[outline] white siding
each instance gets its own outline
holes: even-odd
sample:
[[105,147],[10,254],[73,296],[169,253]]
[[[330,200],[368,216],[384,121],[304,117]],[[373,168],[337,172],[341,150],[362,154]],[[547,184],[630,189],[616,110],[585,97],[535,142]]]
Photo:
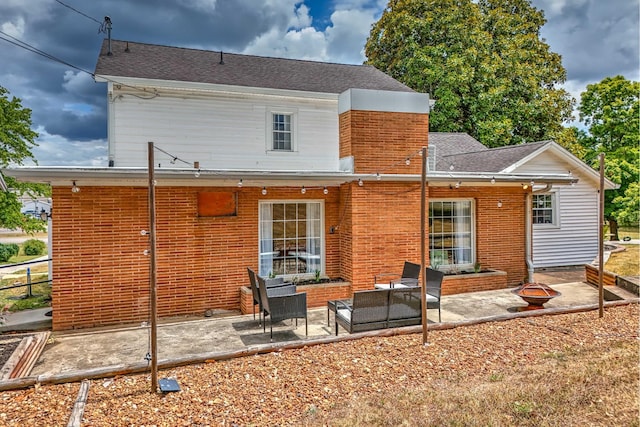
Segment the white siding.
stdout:
[[[147,163],[147,142],[152,141],[160,148],[187,161],[199,161],[202,169],[275,170],[307,170],[337,171],[339,155],[337,101],[319,101],[307,100],[293,101],[282,98],[253,97],[249,95],[225,98],[220,96],[180,97],[161,95],[151,99],[143,99],[126,94],[120,97],[115,96],[113,103],[113,133],[110,137],[111,154],[116,167],[144,167]],[[271,110],[296,114],[295,144],[296,150],[292,152],[276,152],[267,150],[267,140],[271,126],[270,115]],[[172,167],[167,156],[156,154],[156,163],[161,163],[163,167]],[[174,167],[186,167],[182,163]]]
[[[580,181],[574,186],[554,186],[552,190],[557,193],[556,199],[559,210],[556,226],[540,224],[533,224],[533,261],[536,268],[544,267],[578,265],[592,262],[598,252],[598,200],[597,183],[590,177],[579,172],[572,173]],[[519,173],[560,173],[565,174],[570,169],[569,165],[557,156],[548,152],[543,153],[515,171]],[[535,189],[541,188],[535,185]]]

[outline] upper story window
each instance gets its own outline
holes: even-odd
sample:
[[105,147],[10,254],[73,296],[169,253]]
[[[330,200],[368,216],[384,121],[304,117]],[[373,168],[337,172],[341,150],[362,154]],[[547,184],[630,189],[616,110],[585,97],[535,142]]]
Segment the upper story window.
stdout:
[[533,224],[537,224],[556,225],[556,212],[557,210],[555,193],[546,193],[542,194],[534,194],[532,200],[532,220]]
[[430,263],[433,268],[439,268],[444,271],[448,271],[473,268],[475,257],[474,205],[472,200],[431,200],[429,204],[429,241]]
[[272,150],[279,151],[293,151],[293,114],[281,113],[272,113]]

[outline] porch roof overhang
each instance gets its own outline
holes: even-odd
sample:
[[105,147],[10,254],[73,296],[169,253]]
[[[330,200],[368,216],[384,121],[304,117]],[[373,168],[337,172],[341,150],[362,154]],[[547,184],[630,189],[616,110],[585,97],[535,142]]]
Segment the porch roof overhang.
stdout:
[[[377,181],[390,182],[421,182],[421,174],[362,174],[340,171],[280,171],[184,169],[178,168],[156,168],[153,174],[158,186],[210,186],[233,187],[242,179],[243,186],[253,187],[272,186],[334,186],[354,181],[373,182]],[[148,168],[82,167],[63,167],[23,166],[12,168],[6,168],[2,170],[4,174],[22,181],[44,183],[54,186],[71,186],[74,180],[78,186],[148,186]],[[485,186],[495,185],[506,186],[519,186],[537,184],[569,185],[578,181],[575,177],[567,174],[533,174],[452,172],[432,171],[427,174],[428,186],[449,186],[458,183],[462,185]]]

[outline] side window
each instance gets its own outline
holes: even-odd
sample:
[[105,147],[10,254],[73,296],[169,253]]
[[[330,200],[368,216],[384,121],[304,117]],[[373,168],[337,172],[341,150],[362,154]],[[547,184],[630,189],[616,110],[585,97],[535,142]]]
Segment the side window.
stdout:
[[557,210],[555,197],[555,193],[546,193],[542,194],[534,194],[532,200],[532,220],[533,224],[537,224],[556,225],[556,211]]

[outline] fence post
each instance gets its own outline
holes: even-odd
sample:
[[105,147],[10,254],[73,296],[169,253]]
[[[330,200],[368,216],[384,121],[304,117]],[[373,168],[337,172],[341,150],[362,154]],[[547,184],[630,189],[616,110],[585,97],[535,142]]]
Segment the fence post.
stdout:
[[27,286],[28,290],[27,297],[30,298],[34,295],[32,293],[31,278],[31,274],[30,267],[28,267],[27,270]]

